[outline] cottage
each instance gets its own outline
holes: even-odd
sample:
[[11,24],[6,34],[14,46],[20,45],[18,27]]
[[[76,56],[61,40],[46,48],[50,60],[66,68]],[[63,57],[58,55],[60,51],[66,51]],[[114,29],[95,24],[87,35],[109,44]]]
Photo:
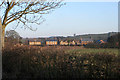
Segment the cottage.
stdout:
[[69,45],[76,45],[76,44],[74,40],[73,40],[69,42]]
[[64,46],[68,45],[68,42],[66,41],[60,41],[60,45],[64,45]]
[[97,43],[102,44],[102,43],[106,43],[108,41],[102,40],[97,40]]
[[78,46],[82,45],[81,44],[79,40],[77,41],[76,42],[77,47]]
[[57,45],[58,43],[58,41],[56,40],[46,40],[46,45]]
[[42,44],[41,40],[37,39],[30,39],[32,40],[28,40],[28,44],[31,45],[42,45]]
[[89,38],[83,38],[85,39],[81,39],[81,45],[85,45],[89,43],[93,43],[93,40]]

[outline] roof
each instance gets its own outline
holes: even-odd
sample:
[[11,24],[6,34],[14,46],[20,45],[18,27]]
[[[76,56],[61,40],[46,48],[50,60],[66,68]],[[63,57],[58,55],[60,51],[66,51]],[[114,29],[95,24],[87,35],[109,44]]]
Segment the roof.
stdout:
[[65,42],[69,42],[66,40],[61,40],[61,41]]
[[88,38],[85,38],[81,39],[81,41],[94,41],[92,39]]
[[31,42],[41,42],[41,39],[27,39]]
[[56,40],[45,40],[48,41],[58,41]]
[[98,40],[95,42],[101,42],[102,41],[107,42],[107,40]]

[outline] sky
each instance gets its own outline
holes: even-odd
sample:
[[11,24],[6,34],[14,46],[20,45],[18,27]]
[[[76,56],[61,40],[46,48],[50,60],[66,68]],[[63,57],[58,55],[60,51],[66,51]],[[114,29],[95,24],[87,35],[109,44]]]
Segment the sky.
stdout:
[[[34,28],[32,29],[37,28],[37,31],[32,31],[28,29],[24,29],[20,27],[14,30],[16,31],[21,35],[19,36],[26,38],[26,37],[31,38],[43,37],[58,36],[72,36],[74,34],[78,35],[87,34],[97,34],[111,32],[117,32],[118,30],[118,3],[116,2],[66,2],[66,5],[65,5],[60,8],[58,8],[49,14],[43,16],[46,20],[45,22],[40,25],[30,25]],[[11,30],[15,28],[13,28],[14,24],[11,23],[7,28],[6,30]]]

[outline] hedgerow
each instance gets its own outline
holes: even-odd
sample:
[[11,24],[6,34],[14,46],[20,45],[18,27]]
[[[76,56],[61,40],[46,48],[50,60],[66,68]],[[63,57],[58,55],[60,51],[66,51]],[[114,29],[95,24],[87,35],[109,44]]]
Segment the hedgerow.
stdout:
[[25,46],[14,46],[16,47],[9,48],[5,48],[3,51],[3,79],[26,79],[36,79],[40,78],[44,79],[53,78],[75,78],[105,78],[103,79],[115,78],[119,79],[120,77],[120,58],[118,55],[106,53],[107,52],[99,53],[95,53],[93,54],[89,53],[85,53],[78,56],[76,54],[78,53],[74,52],[71,54],[68,53],[70,52],[66,52],[66,49],[53,47],[41,48],[43,47]]

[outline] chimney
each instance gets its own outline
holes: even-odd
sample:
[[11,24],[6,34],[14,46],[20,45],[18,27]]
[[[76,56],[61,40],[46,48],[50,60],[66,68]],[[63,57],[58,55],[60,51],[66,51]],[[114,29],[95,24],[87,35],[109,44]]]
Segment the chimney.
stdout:
[[76,35],[77,34],[74,34],[74,38]]

